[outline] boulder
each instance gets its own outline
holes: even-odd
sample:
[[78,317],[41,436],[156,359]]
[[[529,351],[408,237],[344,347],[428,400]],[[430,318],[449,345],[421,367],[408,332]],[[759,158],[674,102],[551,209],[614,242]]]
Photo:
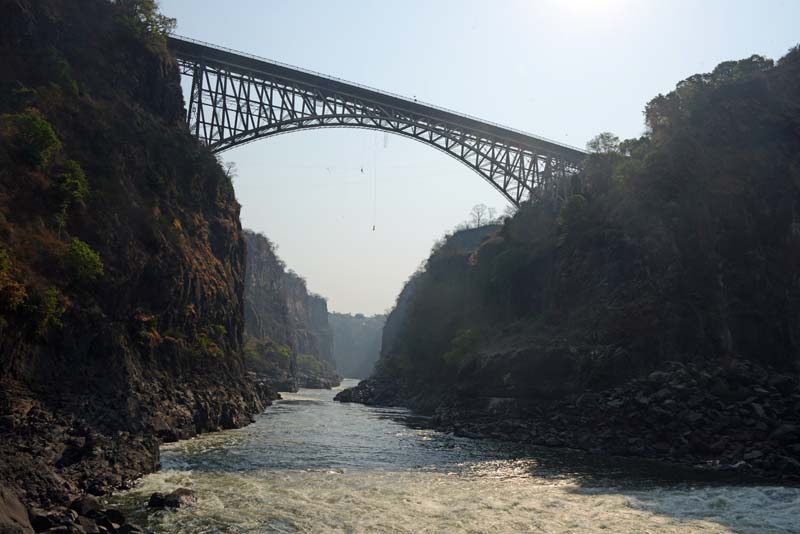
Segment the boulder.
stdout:
[[668,381],[670,377],[669,373],[662,371],[654,371],[648,375],[648,379],[651,383],[656,384],[662,384]]
[[159,492],[154,492],[150,497],[148,503],[148,507],[153,508],[165,508],[165,500],[166,494]]
[[800,441],[800,426],[793,424],[787,424],[780,425],[776,430],[774,430],[770,436],[770,440],[777,441],[783,443],[790,443]]
[[0,533],[5,534],[33,534],[34,530],[31,525],[29,519],[26,509],[14,492],[0,486]]
[[126,524],[117,529],[118,534],[146,534],[147,531],[143,528],[135,524]]
[[94,519],[84,516],[80,516],[77,521],[77,523],[85,534],[100,534],[100,530],[97,524]]
[[195,504],[197,500],[195,494],[192,490],[185,488],[179,488],[168,494],[157,492],[151,495],[148,503],[148,507],[155,508],[177,508]]
[[29,517],[31,525],[36,532],[42,532],[54,527],[58,523],[56,519],[52,514],[37,508],[34,508],[29,511]]
[[100,514],[102,510],[102,506],[98,500],[98,499],[90,495],[86,495],[76,499],[71,503],[70,508],[76,512],[81,516],[93,517]]
[[797,386],[797,381],[792,376],[781,374],[774,374],[768,380],[768,384],[784,395],[789,394],[795,390]]
[[121,525],[125,523],[125,518],[123,514],[118,509],[110,508],[103,511],[103,515],[110,521],[117,524]]

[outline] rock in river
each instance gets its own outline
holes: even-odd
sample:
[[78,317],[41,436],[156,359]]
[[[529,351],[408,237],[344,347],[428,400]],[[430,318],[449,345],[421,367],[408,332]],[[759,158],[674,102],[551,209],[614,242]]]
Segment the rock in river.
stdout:
[[193,491],[186,488],[179,488],[168,494],[164,494],[159,492],[153,493],[148,502],[148,507],[161,509],[166,508],[177,508],[195,504],[197,500]]

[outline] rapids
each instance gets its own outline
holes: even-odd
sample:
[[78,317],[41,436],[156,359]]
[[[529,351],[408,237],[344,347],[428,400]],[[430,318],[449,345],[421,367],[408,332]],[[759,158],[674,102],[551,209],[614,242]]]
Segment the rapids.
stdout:
[[[301,390],[278,401],[247,428],[210,434],[162,447],[162,470],[143,479],[136,487],[111,499],[134,521],[158,533],[369,532],[673,532],[800,533],[800,488],[736,484],[646,462],[597,457],[583,453],[456,437],[426,428],[425,420],[402,409],[376,408],[332,402],[336,390]],[[146,506],[149,495],[156,491],[170,491],[178,487],[193,488],[199,500],[196,506],[175,511],[148,511]],[[356,381],[346,380],[342,387],[353,386]]]

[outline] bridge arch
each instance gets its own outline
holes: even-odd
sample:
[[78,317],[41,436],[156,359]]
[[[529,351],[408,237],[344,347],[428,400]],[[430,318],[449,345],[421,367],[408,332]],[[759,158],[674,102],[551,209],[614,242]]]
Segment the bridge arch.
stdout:
[[333,78],[191,40],[170,36],[167,42],[183,75],[191,79],[191,89],[187,108],[187,121],[192,133],[217,153],[270,136],[308,129],[338,127],[364,128],[389,132],[416,140],[442,151],[466,165],[490,183],[515,205],[547,194],[561,200],[568,195],[571,180],[565,179],[580,170],[585,153],[581,150],[467,116]]
[[[345,128],[366,129],[387,132],[415,140],[432,147],[462,163],[481,176],[510,201],[517,206],[524,199],[530,197],[530,188],[521,189],[518,182],[504,179],[512,174],[504,165],[498,165],[487,170],[488,164],[482,168],[477,164],[459,153],[459,145],[453,144],[449,147],[411,132],[398,131],[391,128],[377,126],[343,123],[313,124],[311,119],[297,119],[266,126],[249,132],[245,132],[227,139],[222,143],[211,145],[212,150],[218,153],[266,138],[299,131],[328,128]],[[547,162],[538,162],[541,168],[531,171],[536,175],[545,175]],[[503,176],[503,181],[490,178],[493,174]],[[335,118],[325,116],[321,120],[335,120]],[[558,196],[564,196],[567,192],[561,191]],[[567,184],[566,180],[558,183]]]

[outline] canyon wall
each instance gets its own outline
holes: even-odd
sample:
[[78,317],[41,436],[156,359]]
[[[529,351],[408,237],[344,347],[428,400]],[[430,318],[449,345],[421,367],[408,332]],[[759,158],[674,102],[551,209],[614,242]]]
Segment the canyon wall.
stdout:
[[648,130],[642,137],[621,142],[609,133],[596,137],[569,199],[537,197],[522,206],[497,233],[472,251],[457,247],[458,232],[438,247],[402,292],[384,330],[383,352],[372,379],[339,396],[340,400],[406,405],[434,414],[441,427],[468,435],[485,435],[620,454],[646,456],[773,477],[800,477],[800,451],[791,441],[800,438],[800,344],[800,227],[797,211],[800,201],[800,50],[795,48],[777,62],[758,56],[722,63],[711,72],[683,79],[670,94],[656,96],[644,109]]
[[247,254],[245,300],[245,329],[247,362],[249,367],[282,391],[294,391],[298,387],[330,387],[339,384],[339,379],[333,359],[333,333],[328,322],[327,302],[321,297],[308,292],[305,281],[298,275],[286,269],[285,264],[278,258],[274,246],[266,236],[246,230]]
[[211,153],[188,134],[185,124],[178,68],[166,49],[162,31],[168,22],[144,2],[113,3],[101,0],[18,1],[0,3],[3,30],[0,40],[0,287],[0,482],[16,490],[25,501],[55,507],[83,490],[100,495],[158,466],[158,442],[245,424],[268,403],[271,393],[248,375],[242,358],[245,248],[233,186]]

